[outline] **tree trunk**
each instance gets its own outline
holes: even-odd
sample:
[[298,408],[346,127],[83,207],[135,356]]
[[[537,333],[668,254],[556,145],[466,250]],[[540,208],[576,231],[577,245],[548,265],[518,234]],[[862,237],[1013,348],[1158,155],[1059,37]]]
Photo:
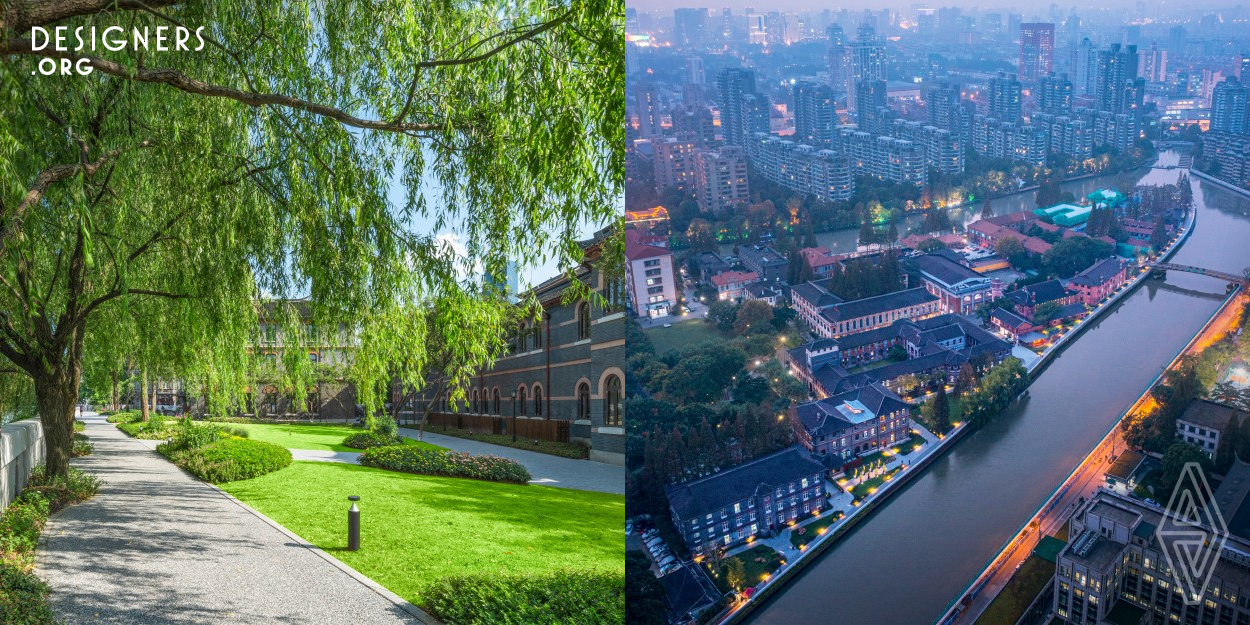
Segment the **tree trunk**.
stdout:
[[117,411],[119,404],[119,373],[115,370],[111,373],[112,389],[112,400],[110,406],[110,410]]
[[155,411],[157,407],[156,398],[157,400],[156,387],[157,385],[155,380],[153,380],[149,387],[150,399],[149,404],[150,410]]
[[148,384],[148,375],[146,369],[143,369],[142,374],[139,392],[141,409],[141,420],[146,423],[149,419],[149,411],[148,394],[147,390]]

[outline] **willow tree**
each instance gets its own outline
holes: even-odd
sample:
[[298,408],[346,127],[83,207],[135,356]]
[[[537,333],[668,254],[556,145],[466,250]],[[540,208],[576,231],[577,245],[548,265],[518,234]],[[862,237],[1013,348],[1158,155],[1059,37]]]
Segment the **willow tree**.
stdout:
[[[460,269],[465,262],[499,274],[508,258],[524,264],[553,259],[568,267],[581,260],[575,237],[584,224],[611,221],[622,189],[622,6],[619,0],[531,0],[472,3],[391,1],[258,3],[249,1],[8,0],[0,3],[0,368],[17,382],[0,388],[32,388],[46,432],[48,471],[66,473],[73,415],[86,352],[105,351],[113,357],[137,351],[196,381],[214,405],[227,406],[246,385],[247,354],[262,298],[308,297],[316,326],[343,329],[360,347],[349,370],[366,403],[380,405],[377,391],[397,369],[414,385],[423,380],[425,323],[412,315],[434,301],[455,301],[474,325],[445,336],[454,351],[488,355],[506,325],[505,300],[481,294]],[[200,51],[158,51],[153,47],[59,49],[32,41],[33,27],[101,32],[109,26],[154,33],[159,26],[200,29],[207,45]],[[88,75],[43,75],[39,69],[63,62],[93,68]],[[458,228],[465,251],[456,255],[434,233]]]

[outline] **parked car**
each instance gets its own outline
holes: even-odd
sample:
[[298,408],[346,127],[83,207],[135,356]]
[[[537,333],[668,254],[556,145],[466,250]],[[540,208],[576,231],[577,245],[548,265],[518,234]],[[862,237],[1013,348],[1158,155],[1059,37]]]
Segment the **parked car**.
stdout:
[[666,575],[675,572],[683,567],[682,563],[678,562],[674,562],[661,568],[661,575]]
[[662,568],[666,566],[670,565],[676,562],[676,559],[671,556],[668,556],[658,561],[657,560],[657,565]]
[[627,535],[633,533],[634,527],[633,521],[631,520],[626,522],[625,530]]

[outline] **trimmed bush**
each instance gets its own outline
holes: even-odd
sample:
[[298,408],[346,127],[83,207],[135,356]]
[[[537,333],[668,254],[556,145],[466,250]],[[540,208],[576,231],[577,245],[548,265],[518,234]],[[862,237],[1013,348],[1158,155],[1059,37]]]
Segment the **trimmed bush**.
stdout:
[[179,446],[178,441],[158,445],[157,451],[201,479],[211,483],[220,483],[254,478],[289,466],[293,460],[290,451],[283,447],[264,442],[232,437],[213,441],[196,447]]
[[127,410],[110,414],[106,418],[107,422],[116,424],[123,423],[130,423],[139,421],[143,418],[141,412],[132,410]]
[[624,622],[624,576],[622,572],[571,571],[535,576],[485,575],[454,576],[436,580],[422,592],[424,607],[448,625],[614,625]]
[[356,449],[368,449],[403,444],[402,436],[394,435],[387,435],[383,433],[370,431],[353,434],[345,438],[342,445]]
[[460,452],[426,450],[414,445],[394,445],[369,449],[362,453],[359,460],[361,465],[402,472],[449,477],[460,477],[520,484],[526,484],[533,477],[524,466],[513,460],[490,455],[476,455]]
[[73,432],[80,433],[85,431],[85,423],[76,419],[73,423]]
[[123,421],[116,423],[118,429],[132,437],[145,440],[165,440],[174,436],[176,432],[177,421],[165,417],[153,416],[145,423],[137,420],[133,421]]

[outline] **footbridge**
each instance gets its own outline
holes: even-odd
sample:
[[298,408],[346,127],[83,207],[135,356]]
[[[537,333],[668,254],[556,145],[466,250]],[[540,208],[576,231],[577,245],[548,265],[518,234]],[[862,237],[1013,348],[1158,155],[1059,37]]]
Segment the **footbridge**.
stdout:
[[1163,262],[1147,261],[1142,264],[1157,270],[1182,272],[1208,276],[1239,285],[1243,288],[1250,287],[1250,267],[1245,270],[1240,274],[1234,274],[1206,268]]

